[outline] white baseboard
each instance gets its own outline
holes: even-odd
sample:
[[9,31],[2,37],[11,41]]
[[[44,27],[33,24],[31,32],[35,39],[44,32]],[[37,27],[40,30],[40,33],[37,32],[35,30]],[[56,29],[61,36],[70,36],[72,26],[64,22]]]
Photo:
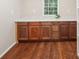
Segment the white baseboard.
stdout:
[[0,56],[1,59],[13,46],[17,43],[15,42],[11,45],[10,46],[10,47],[5,50]]

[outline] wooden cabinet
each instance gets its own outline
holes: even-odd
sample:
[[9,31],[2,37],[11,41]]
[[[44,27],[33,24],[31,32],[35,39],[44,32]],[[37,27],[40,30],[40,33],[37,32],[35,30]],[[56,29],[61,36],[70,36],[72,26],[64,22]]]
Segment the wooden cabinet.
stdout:
[[76,31],[77,26],[76,28],[77,24],[76,26],[76,21],[60,21],[56,22],[18,22],[17,25],[17,39],[20,40],[39,40],[37,41],[42,40],[66,40],[64,39],[69,40],[76,39],[76,33],[77,29]]
[[51,31],[52,35],[52,40],[57,39],[55,40],[60,39],[60,28],[59,30],[60,26],[59,22],[53,22],[52,25],[52,33]]
[[69,27],[69,38],[71,39],[75,39],[77,35],[76,36],[77,32],[76,34],[77,30],[77,23],[75,22],[70,22]]
[[51,39],[51,27],[52,23],[50,22],[42,22],[41,25],[41,39],[46,40],[44,39],[48,40],[46,39]]
[[29,40],[39,40],[40,38],[40,26],[29,26]]
[[69,22],[60,22],[60,39],[68,39],[69,37]]
[[39,40],[40,38],[40,23],[34,22],[30,22],[29,25],[29,40]]
[[28,28],[27,23],[23,23],[25,22],[21,23],[23,22],[19,23],[21,22],[17,23],[17,39],[20,40],[28,40]]

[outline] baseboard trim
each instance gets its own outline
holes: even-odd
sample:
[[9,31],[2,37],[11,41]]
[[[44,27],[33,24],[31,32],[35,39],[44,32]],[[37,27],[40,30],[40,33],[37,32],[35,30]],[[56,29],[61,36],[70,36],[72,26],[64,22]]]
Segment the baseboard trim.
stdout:
[[17,43],[15,42],[11,45],[10,46],[10,47],[5,50],[0,56],[1,59],[13,46]]

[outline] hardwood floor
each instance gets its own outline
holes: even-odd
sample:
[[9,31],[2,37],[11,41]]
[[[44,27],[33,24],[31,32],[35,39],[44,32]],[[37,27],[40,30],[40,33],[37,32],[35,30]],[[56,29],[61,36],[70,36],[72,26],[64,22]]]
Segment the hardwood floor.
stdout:
[[70,42],[67,41],[65,42],[46,42],[32,43],[33,42],[29,43],[24,43],[16,44],[5,56],[4,55],[2,59],[77,59],[77,55],[76,50],[77,49],[76,45],[76,41],[68,41]]

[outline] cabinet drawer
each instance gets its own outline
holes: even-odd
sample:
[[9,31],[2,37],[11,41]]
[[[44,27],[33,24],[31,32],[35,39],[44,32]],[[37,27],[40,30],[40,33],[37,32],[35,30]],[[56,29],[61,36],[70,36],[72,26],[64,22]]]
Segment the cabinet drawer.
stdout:
[[47,25],[48,26],[53,24],[50,22],[41,22],[41,25]]
[[60,22],[60,25],[67,25],[71,22],[67,21],[64,21]]
[[23,25],[28,25],[28,23],[26,22],[17,22],[17,25],[20,25],[18,26]]
[[29,26],[36,26],[41,25],[40,22],[29,22]]
[[75,21],[71,21],[70,24],[77,24],[77,22]]

